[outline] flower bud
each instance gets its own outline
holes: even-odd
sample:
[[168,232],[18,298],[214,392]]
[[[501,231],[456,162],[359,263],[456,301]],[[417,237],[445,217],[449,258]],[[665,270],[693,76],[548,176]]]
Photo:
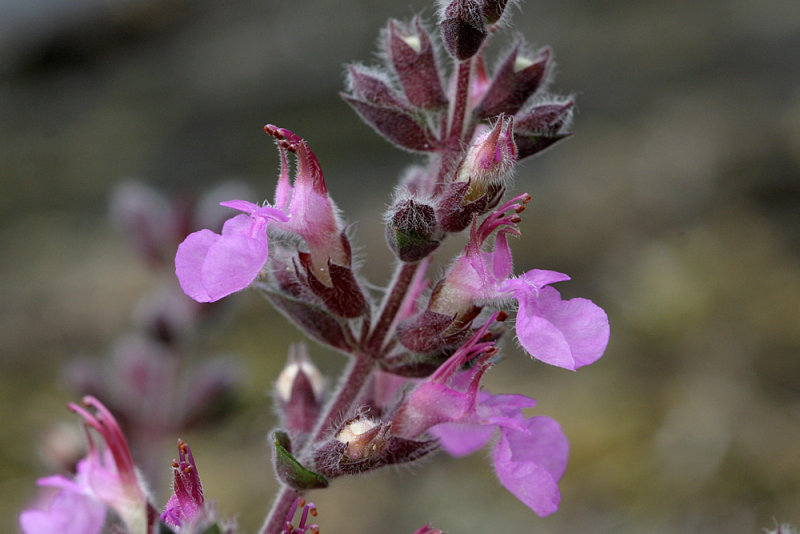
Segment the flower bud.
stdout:
[[496,23],[502,16],[508,2],[508,0],[483,0],[482,4],[483,13],[487,23],[492,24]]
[[173,471],[173,492],[161,516],[161,520],[171,527],[184,527],[200,526],[206,519],[205,501],[202,486],[193,456],[187,444],[179,439],[178,443],[179,459],[173,461],[172,467]]
[[440,109],[448,103],[443,90],[432,44],[429,36],[419,22],[419,18],[415,17],[413,24],[413,29],[401,26],[397,21],[391,20],[386,35],[386,47],[392,64],[407,97],[412,104],[423,109]]
[[325,380],[308,356],[308,350],[305,344],[300,343],[290,347],[287,364],[281,372],[275,384],[274,390],[284,425],[293,436],[299,436],[310,433],[317,421],[322,404],[325,385]]
[[470,186],[462,202],[466,203],[476,200],[485,194],[490,186],[502,184],[513,168],[517,158],[517,150],[513,136],[513,117],[501,117],[490,131],[477,135],[466,155],[457,172],[456,181],[461,182],[468,182]]
[[518,148],[518,158],[522,159],[535,154],[547,148],[556,142],[571,135],[567,130],[572,119],[574,103],[570,100],[569,101],[543,104],[534,107],[527,111],[519,114],[515,123],[514,139]]
[[386,227],[386,238],[389,246],[402,261],[409,262],[419,261],[435,250],[440,244],[438,237],[439,232],[434,209],[431,205],[408,199],[395,205],[390,212]]
[[487,118],[496,116],[502,113],[513,115],[520,110],[527,100],[542,84],[550,67],[551,51],[546,48],[540,51],[532,58],[525,54],[520,53],[521,45],[517,45],[510,53],[499,67],[482,101],[475,110],[476,117]]
[[443,41],[448,52],[458,60],[463,61],[473,57],[479,50],[488,34],[480,4],[474,0],[453,0],[440,11],[440,25]]

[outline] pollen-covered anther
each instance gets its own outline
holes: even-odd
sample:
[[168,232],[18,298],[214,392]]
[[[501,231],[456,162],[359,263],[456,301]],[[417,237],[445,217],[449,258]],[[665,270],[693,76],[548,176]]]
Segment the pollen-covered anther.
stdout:
[[503,322],[508,319],[509,315],[508,313],[502,310],[501,309],[498,313],[496,320],[498,322]]

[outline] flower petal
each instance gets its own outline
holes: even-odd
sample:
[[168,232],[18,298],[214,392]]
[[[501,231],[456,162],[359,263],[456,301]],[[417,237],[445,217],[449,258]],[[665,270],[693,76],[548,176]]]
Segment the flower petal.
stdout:
[[208,301],[213,302],[250,285],[256,277],[268,259],[268,245],[266,233],[259,233],[255,238],[240,234],[224,235],[213,244],[209,249],[201,270],[201,276],[202,284],[208,296]]
[[441,446],[447,453],[455,457],[462,457],[470,454],[476,451],[485,445],[492,437],[496,431],[496,426],[492,425],[483,425],[476,423],[444,423],[431,428],[429,431],[432,435],[439,439]]
[[212,300],[204,286],[201,274],[202,268],[208,254],[209,249],[220,239],[220,235],[205,229],[189,235],[178,247],[175,259],[175,271],[181,287],[185,294],[199,302],[208,302]]
[[609,337],[609,325],[607,316],[603,310],[587,299],[578,298],[565,301],[561,300],[558,291],[549,287],[544,287],[536,294],[529,292],[521,295],[517,293],[520,305],[516,325],[518,338],[523,347],[535,358],[548,363],[572,370],[592,363],[601,357],[607,345]]
[[260,208],[258,205],[248,201],[235,199],[235,200],[226,201],[220,202],[220,205],[226,207],[238,210],[245,213],[249,215],[253,213]]
[[496,472],[502,484],[522,502],[540,516],[546,516],[557,510],[560,499],[560,493],[557,484],[566,462],[568,445],[558,424],[548,418],[529,418],[529,434],[513,430],[502,430],[500,439],[495,447],[493,455]]
[[106,510],[105,506],[85,493],[64,489],[56,494],[46,509],[31,509],[23,511],[20,515],[19,520],[20,526],[24,534],[50,534],[54,533],[65,534],[99,534],[104,526],[106,515]]
[[523,424],[527,432],[511,431],[506,431],[505,435],[513,454],[513,461],[530,461],[547,470],[556,481],[560,480],[566,469],[569,450],[569,443],[558,422],[546,416],[536,416],[527,419]]

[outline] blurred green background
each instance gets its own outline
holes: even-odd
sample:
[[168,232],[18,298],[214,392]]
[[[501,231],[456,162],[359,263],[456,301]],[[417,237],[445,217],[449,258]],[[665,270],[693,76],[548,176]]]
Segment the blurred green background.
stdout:
[[[800,4],[794,0],[621,1],[617,0],[528,0],[514,12],[513,25],[533,43],[553,46],[559,66],[553,91],[577,96],[576,136],[519,168],[516,187],[534,195],[514,248],[517,272],[536,267],[568,272],[574,279],[559,288],[566,297],[588,296],[608,311],[613,335],[604,359],[574,374],[530,361],[508,343],[509,359],[487,377],[495,392],[524,392],[540,401],[535,411],[560,420],[573,446],[560,511],[540,520],[495,482],[485,453],[457,461],[441,455],[414,469],[387,470],[364,478],[336,481],[328,492],[313,494],[323,532],[411,532],[426,521],[453,534],[488,532],[759,532],[776,520],[800,523]],[[425,1],[124,0],[3,0],[0,4],[0,354],[0,532],[15,532],[17,513],[34,494],[34,479],[49,473],[38,452],[47,431],[58,422],[78,423],[62,407],[77,396],[65,387],[59,370],[77,354],[106,355],[114,339],[132,328],[131,313],[140,297],[159,282],[108,224],[108,196],[125,179],[140,179],[167,193],[198,192],[231,177],[248,183],[260,198],[272,197],[277,167],[276,150],[260,128],[268,122],[289,128],[309,140],[322,164],[331,193],[355,228],[368,280],[382,285],[391,265],[380,218],[398,174],[413,159],[375,136],[338,97],[346,61],[373,62],[377,31],[388,17],[407,18],[420,10],[430,18],[434,9]],[[251,533],[259,526],[275,490],[264,434],[276,423],[267,394],[291,343],[301,338],[258,294],[245,292],[202,352],[238,353],[246,369],[240,410],[219,427],[182,436],[192,445],[207,495]],[[312,354],[323,369],[335,372],[343,358],[312,345]],[[169,443],[162,454],[165,474],[175,451]],[[506,31],[489,53],[497,53],[513,32]]]

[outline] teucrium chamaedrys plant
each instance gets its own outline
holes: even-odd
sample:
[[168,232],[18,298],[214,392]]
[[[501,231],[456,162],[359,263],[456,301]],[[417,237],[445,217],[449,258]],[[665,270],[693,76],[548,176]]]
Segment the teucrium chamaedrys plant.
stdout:
[[[394,276],[384,291],[370,290],[352,261],[350,235],[328,191],[320,165],[308,142],[287,129],[267,124],[264,131],[276,141],[281,166],[272,204],[261,205],[239,199],[221,203],[239,212],[225,223],[219,234],[206,229],[190,234],[177,250],[174,268],[183,291],[197,302],[213,302],[250,286],[259,290],[305,335],[348,356],[349,363],[340,381],[326,381],[311,363],[304,345],[295,346],[274,390],[281,426],[272,432],[274,469],[283,486],[261,530],[265,534],[313,531],[307,517],[315,508],[296,499],[306,491],[325,487],[338,476],[361,474],[385,465],[413,462],[440,448],[456,456],[469,454],[495,438],[492,459],[500,483],[541,517],[556,511],[561,497],[557,484],[567,465],[568,443],[558,423],[545,416],[528,417],[522,412],[536,401],[520,394],[492,394],[480,388],[483,375],[501,360],[499,342],[512,322],[520,346],[535,359],[573,371],[602,357],[610,332],[604,311],[587,299],[562,300],[553,284],[570,279],[559,272],[534,269],[515,276],[508,237],[520,237],[521,214],[532,197],[527,194],[507,195],[516,163],[567,137],[573,101],[546,93],[553,66],[549,49],[534,50],[520,38],[490,73],[482,55],[493,33],[510,18],[503,0],[440,0],[435,32],[418,18],[405,22],[391,20],[381,34],[383,66],[350,65],[343,99],[379,134],[402,149],[419,154],[422,161],[405,171],[384,218],[387,242],[397,259]],[[234,527],[217,524],[215,511],[205,502],[191,451],[181,441],[175,467],[174,493],[159,522],[128,464],[105,460],[93,449],[75,480],[59,480],[61,498],[84,502],[92,513],[114,509],[132,533],[134,521],[145,521],[147,533],[158,525],[179,532],[231,531]],[[137,516],[83,480],[101,463],[138,500],[126,499],[141,510]],[[466,234],[464,250],[452,260],[443,275],[431,277],[427,271],[432,254],[450,234]],[[65,507],[23,513],[23,529],[36,533],[31,517],[57,520]],[[92,428],[107,428],[111,417],[95,400],[87,399],[100,412],[96,418],[76,407]],[[101,432],[110,451],[125,437]],[[292,526],[292,516],[302,506],[300,525]],[[504,310],[517,309],[513,322]],[[436,532],[426,525],[419,532]]]

